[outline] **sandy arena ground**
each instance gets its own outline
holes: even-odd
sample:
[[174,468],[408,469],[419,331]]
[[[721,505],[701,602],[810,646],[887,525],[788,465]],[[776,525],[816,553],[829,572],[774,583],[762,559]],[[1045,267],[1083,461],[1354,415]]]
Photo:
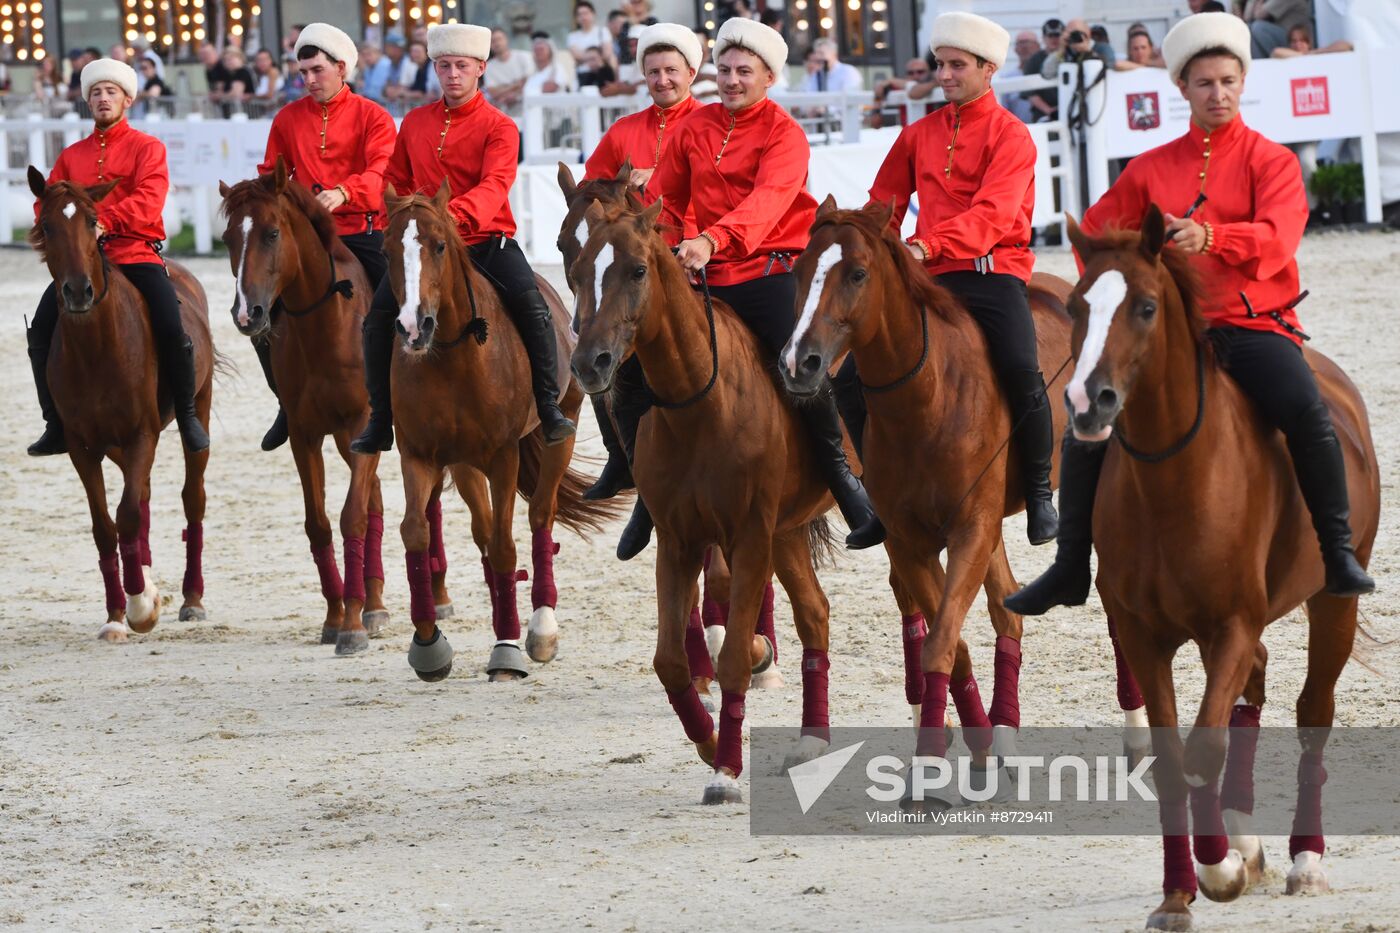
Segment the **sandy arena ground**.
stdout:
[[[425,685],[407,668],[407,592],[397,531],[403,498],[396,456],[382,463],[389,527],[385,551],[392,630],[365,655],[342,661],[317,643],[323,607],[303,531],[299,485],[289,452],[261,453],[257,444],[274,410],[250,347],[231,326],[232,281],[225,261],[190,262],[209,290],[217,344],[243,373],[216,386],[205,559],[208,623],[176,623],[171,605],[153,633],[114,648],[97,642],[103,595],[82,487],[65,459],[29,460],[22,449],[40,430],[19,317],[32,309],[47,277],[32,252],[0,251],[0,294],[9,322],[1,345],[0,500],[8,504],[0,556],[4,634],[0,665],[0,926],[106,930],[281,928],[315,930],[531,927],[537,929],[929,929],[1139,928],[1159,896],[1161,854],[1153,838],[751,838],[747,804],[709,809],[699,803],[706,777],[649,668],[654,639],[653,551],[627,565],[612,558],[616,528],[590,542],[562,532],[558,571],[563,639],[558,660],[520,686],[489,685],[480,669],[489,649],[489,608],[460,499],[448,504],[449,581],[459,616],[444,626],[459,654],[449,681]],[[1318,345],[1347,367],[1369,402],[1384,482],[1385,514],[1371,567],[1382,593],[1363,602],[1378,637],[1400,636],[1393,595],[1400,577],[1400,341],[1394,337],[1400,280],[1400,236],[1379,233],[1309,236],[1299,257],[1311,295],[1301,312]],[[879,551],[845,556],[822,577],[833,606],[831,708],[836,725],[904,725],[897,612],[885,586],[887,558]],[[1198,929],[1369,930],[1400,928],[1400,838],[1330,838],[1326,863],[1335,894],[1307,900],[1285,897],[1277,868],[1262,889],[1229,906],[1197,901]],[[1021,703],[1027,725],[1118,724],[1110,648],[1098,600],[1027,623]],[[164,593],[178,589],[183,563],[179,441],[172,429],[162,441],[153,495],[155,575]],[[1292,618],[1270,628],[1269,725],[1289,724],[1304,670],[1305,626]],[[1338,688],[1338,724],[1400,724],[1395,684],[1351,664]],[[788,688],[751,695],[750,724],[794,725],[801,720],[797,639],[784,605],[778,622]],[[989,697],[992,635],[981,604],[965,630]],[[1007,522],[1013,568],[1028,580],[1052,555],[1026,547],[1020,517]],[[1193,715],[1202,680],[1192,651],[1177,664],[1184,717]],[[337,510],[348,474],[332,466],[330,503]],[[1264,841],[1272,865],[1286,866],[1286,839]],[[602,454],[590,412],[579,450]],[[1040,268],[1072,273],[1067,254],[1046,253]],[[523,506],[516,511],[517,541],[529,547]]]

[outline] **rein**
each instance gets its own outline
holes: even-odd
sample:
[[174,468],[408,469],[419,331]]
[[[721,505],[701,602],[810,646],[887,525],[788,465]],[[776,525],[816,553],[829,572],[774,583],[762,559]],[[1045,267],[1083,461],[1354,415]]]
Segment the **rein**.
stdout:
[[1180,453],[1194,440],[1203,424],[1206,406],[1205,353],[1204,345],[1198,343],[1196,357],[1198,403],[1194,422],[1188,430],[1179,440],[1163,451],[1155,453],[1148,453],[1135,448],[1125,439],[1121,430],[1115,430],[1114,435],[1122,448],[1133,459],[1146,463],[1160,463]]
[[708,327],[710,349],[712,356],[712,372],[706,385],[696,393],[680,402],[667,402],[657,397],[652,389],[648,387],[651,403],[656,407],[667,410],[679,410],[697,403],[705,398],[717,383],[718,365],[717,336],[712,299],[709,289],[705,270],[702,266],[699,275]]
[[[472,271],[469,265],[464,265],[462,269],[466,287],[471,315],[469,320],[452,341],[435,344],[447,350],[461,343],[469,336],[474,337],[479,345],[484,345],[488,336],[488,320],[479,316],[472,281]],[[470,264],[471,260],[468,256],[465,263]]]
[[283,301],[281,310],[290,317],[299,318],[307,315],[316,310],[337,295],[348,299],[353,297],[353,283],[347,279],[337,280],[335,258],[331,249],[325,249],[330,268],[330,281],[326,291],[322,296],[307,308],[297,311],[292,311]]
[[878,386],[872,386],[861,381],[860,384],[863,391],[868,394],[879,394],[889,392],[899,388],[908,383],[920,373],[928,359],[930,342],[929,337],[928,314],[927,308],[919,307],[922,334],[922,351],[919,359],[911,370],[904,375],[889,383]]

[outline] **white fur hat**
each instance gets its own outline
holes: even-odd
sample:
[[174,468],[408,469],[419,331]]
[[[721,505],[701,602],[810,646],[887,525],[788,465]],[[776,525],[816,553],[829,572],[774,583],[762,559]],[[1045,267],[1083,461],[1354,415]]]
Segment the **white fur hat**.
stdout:
[[638,64],[643,63],[648,50],[654,46],[670,46],[676,48],[685,59],[691,70],[698,72],[703,60],[703,52],[696,34],[689,28],[675,23],[656,23],[645,28],[638,42],[636,57]]
[[109,58],[101,58],[88,63],[83,69],[80,77],[81,91],[84,101],[88,96],[91,88],[96,84],[102,82],[111,82],[116,84],[123,90],[127,97],[135,98],[137,93],[137,77],[133,68],[125,63]]
[[755,53],[775,75],[781,75],[788,59],[788,45],[776,30],[757,21],[732,16],[721,26],[713,46],[712,58],[717,63],[722,54],[733,46],[739,46]]
[[966,51],[995,65],[998,70],[1003,67],[1011,44],[1011,37],[1007,30],[990,19],[967,12],[948,12],[940,15],[934,20],[930,48],[935,51],[940,47],[950,47]]
[[486,61],[490,55],[491,30],[486,27],[471,24],[449,23],[429,27],[427,35],[427,49],[429,58],[435,60],[442,56],[462,56]]
[[306,25],[299,35],[294,50],[294,56],[305,46],[312,46],[320,49],[329,57],[346,65],[346,81],[352,79],[357,65],[358,51],[354,41],[342,30],[326,23],[317,22]]
[[1224,48],[1240,60],[1243,72],[1248,72],[1251,56],[1251,33],[1248,25],[1234,14],[1219,12],[1207,12],[1189,16],[1177,23],[1168,33],[1162,43],[1162,52],[1169,75],[1174,80],[1179,80],[1181,70],[1200,52],[1214,48]]

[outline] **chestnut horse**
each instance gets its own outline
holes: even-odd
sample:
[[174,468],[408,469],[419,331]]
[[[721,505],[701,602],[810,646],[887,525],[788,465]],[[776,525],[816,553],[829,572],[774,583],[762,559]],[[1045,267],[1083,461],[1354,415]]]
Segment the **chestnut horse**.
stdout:
[[[534,578],[526,651],[538,662],[553,660],[558,639],[553,561],[558,548],[551,536],[556,519],[576,531],[601,530],[601,523],[620,514],[617,504],[583,501],[587,478],[569,469],[574,439],[547,447],[539,430],[526,353],[494,287],[475,269],[448,208],[450,192],[446,180],[432,200],[418,195],[398,197],[391,186],[385,196],[390,215],[385,238],[391,288],[400,308],[398,348],[390,370],[395,422],[402,465],[407,510],[402,524],[415,633],[408,663],[424,681],[440,680],[451,671],[453,651],[438,628],[431,585],[431,533],[425,511],[445,468],[451,468],[461,487],[464,476],[485,474],[490,486],[490,532],[483,564],[492,601],[495,644],[486,668],[492,680],[516,680],[529,674],[519,646],[520,626],[516,604],[516,551],[511,528],[516,491],[529,500]],[[573,345],[567,310],[548,282],[536,278],[551,307],[561,348]],[[561,408],[574,419],[585,396],[563,371]]]
[[[274,376],[288,421],[290,445],[303,490],[306,532],[327,605],[320,643],[335,645],[336,656],[367,651],[369,635],[378,635],[389,620],[382,598],[384,579],[381,555],[383,508],[377,469],[378,457],[351,453],[347,445],[367,421],[368,407],[360,333],[372,290],[359,263],[336,235],[332,217],[302,184],[288,179],[283,160],[279,156],[274,173],[230,186],[220,183],[228,225],[223,237],[236,281],[236,300],[231,311],[235,326],[243,336],[270,341]],[[340,520],[346,578],[342,584],[325,504],[325,474],[322,449],[325,436],[331,435],[352,476]]]
[[[1307,675],[1295,709],[1302,747],[1287,893],[1326,891],[1321,820],[1324,745],[1334,717],[1334,687],[1352,650],[1357,621],[1357,598],[1328,595],[1317,544],[1282,435],[1270,427],[1209,353],[1188,256],[1165,245],[1163,216],[1153,204],[1137,232],[1114,232],[1090,239],[1069,219],[1068,235],[1085,266],[1071,299],[1076,357],[1074,431],[1087,438],[1116,431],[1120,444],[1106,453],[1094,511],[1093,536],[1099,555],[1097,589],[1117,626],[1122,648],[1145,696],[1151,726],[1156,763],[1154,767],[1165,846],[1165,899],[1148,920],[1151,928],[1186,929],[1197,886],[1212,900],[1232,900],[1260,874],[1263,853],[1247,822],[1253,779],[1233,745],[1258,725],[1267,658],[1260,640],[1265,626],[1306,604],[1309,629]],[[1365,406],[1357,389],[1338,366],[1320,353],[1304,350],[1331,414],[1344,453],[1357,558],[1366,565],[1379,524],[1379,474]],[[1184,747],[1179,735],[1172,667],[1175,652],[1188,640],[1198,644],[1207,677],[1200,708]],[[1188,795],[1194,831],[1195,873],[1187,830]],[[1226,828],[1217,781],[1224,774]],[[1234,726],[1227,767],[1226,725]]]
[[[980,757],[995,740],[998,755],[1009,753],[1019,721],[1018,685],[1022,619],[1002,606],[1002,599],[1017,588],[1002,541],[1002,519],[1024,508],[1015,457],[1003,455],[1012,425],[978,326],[949,292],[935,284],[889,227],[890,206],[875,203],[862,210],[840,210],[829,196],[817,212],[809,245],[796,264],[800,318],[779,362],[788,391],[809,395],[846,352],[853,353],[864,386],[869,413],[863,441],[866,486],[888,533],[887,549],[893,569],[930,625],[920,645],[921,627],[906,625],[906,677],[912,703],[919,703],[920,753],[941,756],[945,753],[944,714],[950,688],[968,744]],[[1070,321],[1062,306],[1070,285],[1052,276],[1035,276],[1030,293],[1040,359],[1052,365],[1068,358]],[[960,634],[972,601],[984,583],[996,636],[995,677],[990,717],[984,709]],[[948,549],[946,581],[938,557]],[[1066,414],[1053,405],[1058,431]]]
[[[47,186],[43,174],[32,166],[28,170],[29,185],[38,201],[37,219],[29,238],[45,261],[59,291],[60,318],[47,366],[49,386],[65,427],[70,459],[86,490],[106,596],[107,617],[97,636],[107,642],[125,641],[129,632],[148,633],[158,621],[162,600],[152,574],[149,529],[150,474],[161,430],[174,418],[168,390],[159,383],[156,349],[144,301],[135,287],[109,263],[98,241],[96,204],[111,191],[115,181],[87,189],[66,181]],[[204,620],[202,563],[204,480],[209,451],[193,453],[181,446],[185,462],[184,502],[186,558],[179,620]],[[208,428],[216,356],[209,327],[205,292],[186,268],[172,262],[166,264],[181,305],[182,325],[193,343],[197,390],[194,401],[199,420]],[[114,523],[108,512],[102,459],[110,458],[122,470],[123,488]]]

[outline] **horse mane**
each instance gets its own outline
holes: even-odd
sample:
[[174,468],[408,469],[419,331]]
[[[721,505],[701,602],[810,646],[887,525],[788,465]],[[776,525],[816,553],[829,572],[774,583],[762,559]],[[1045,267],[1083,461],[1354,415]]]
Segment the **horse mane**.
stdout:
[[67,181],[60,181],[47,186],[42,202],[43,206],[34,224],[27,235],[27,241],[39,254],[42,262],[47,260],[47,240],[42,222],[57,200],[55,193],[67,194],[89,222],[97,221],[96,204],[83,186]]
[[[307,217],[319,239],[328,251],[333,249],[338,239],[335,229],[333,216],[304,185],[289,177],[283,191],[292,203]],[[234,185],[225,199],[223,209],[226,217],[233,212],[246,209],[256,204],[274,204],[277,197],[275,175],[268,174],[245,180]]]
[[853,226],[873,243],[882,244],[889,255],[904,291],[909,294],[916,305],[930,310],[942,319],[952,322],[965,317],[966,312],[947,290],[937,285],[931,276],[917,263],[904,244],[887,224],[882,224],[872,215],[862,210],[836,209],[819,218],[812,228],[812,235],[825,226]]
[[[1197,343],[1209,345],[1206,335],[1208,330],[1207,323],[1201,311],[1201,303],[1204,291],[1200,276],[1190,261],[1190,256],[1182,250],[1165,246],[1160,252],[1161,261],[1180,296],[1191,331]],[[1088,238],[1089,252],[1125,250],[1139,251],[1142,233],[1138,230],[1114,226],[1108,228],[1098,235]]]

